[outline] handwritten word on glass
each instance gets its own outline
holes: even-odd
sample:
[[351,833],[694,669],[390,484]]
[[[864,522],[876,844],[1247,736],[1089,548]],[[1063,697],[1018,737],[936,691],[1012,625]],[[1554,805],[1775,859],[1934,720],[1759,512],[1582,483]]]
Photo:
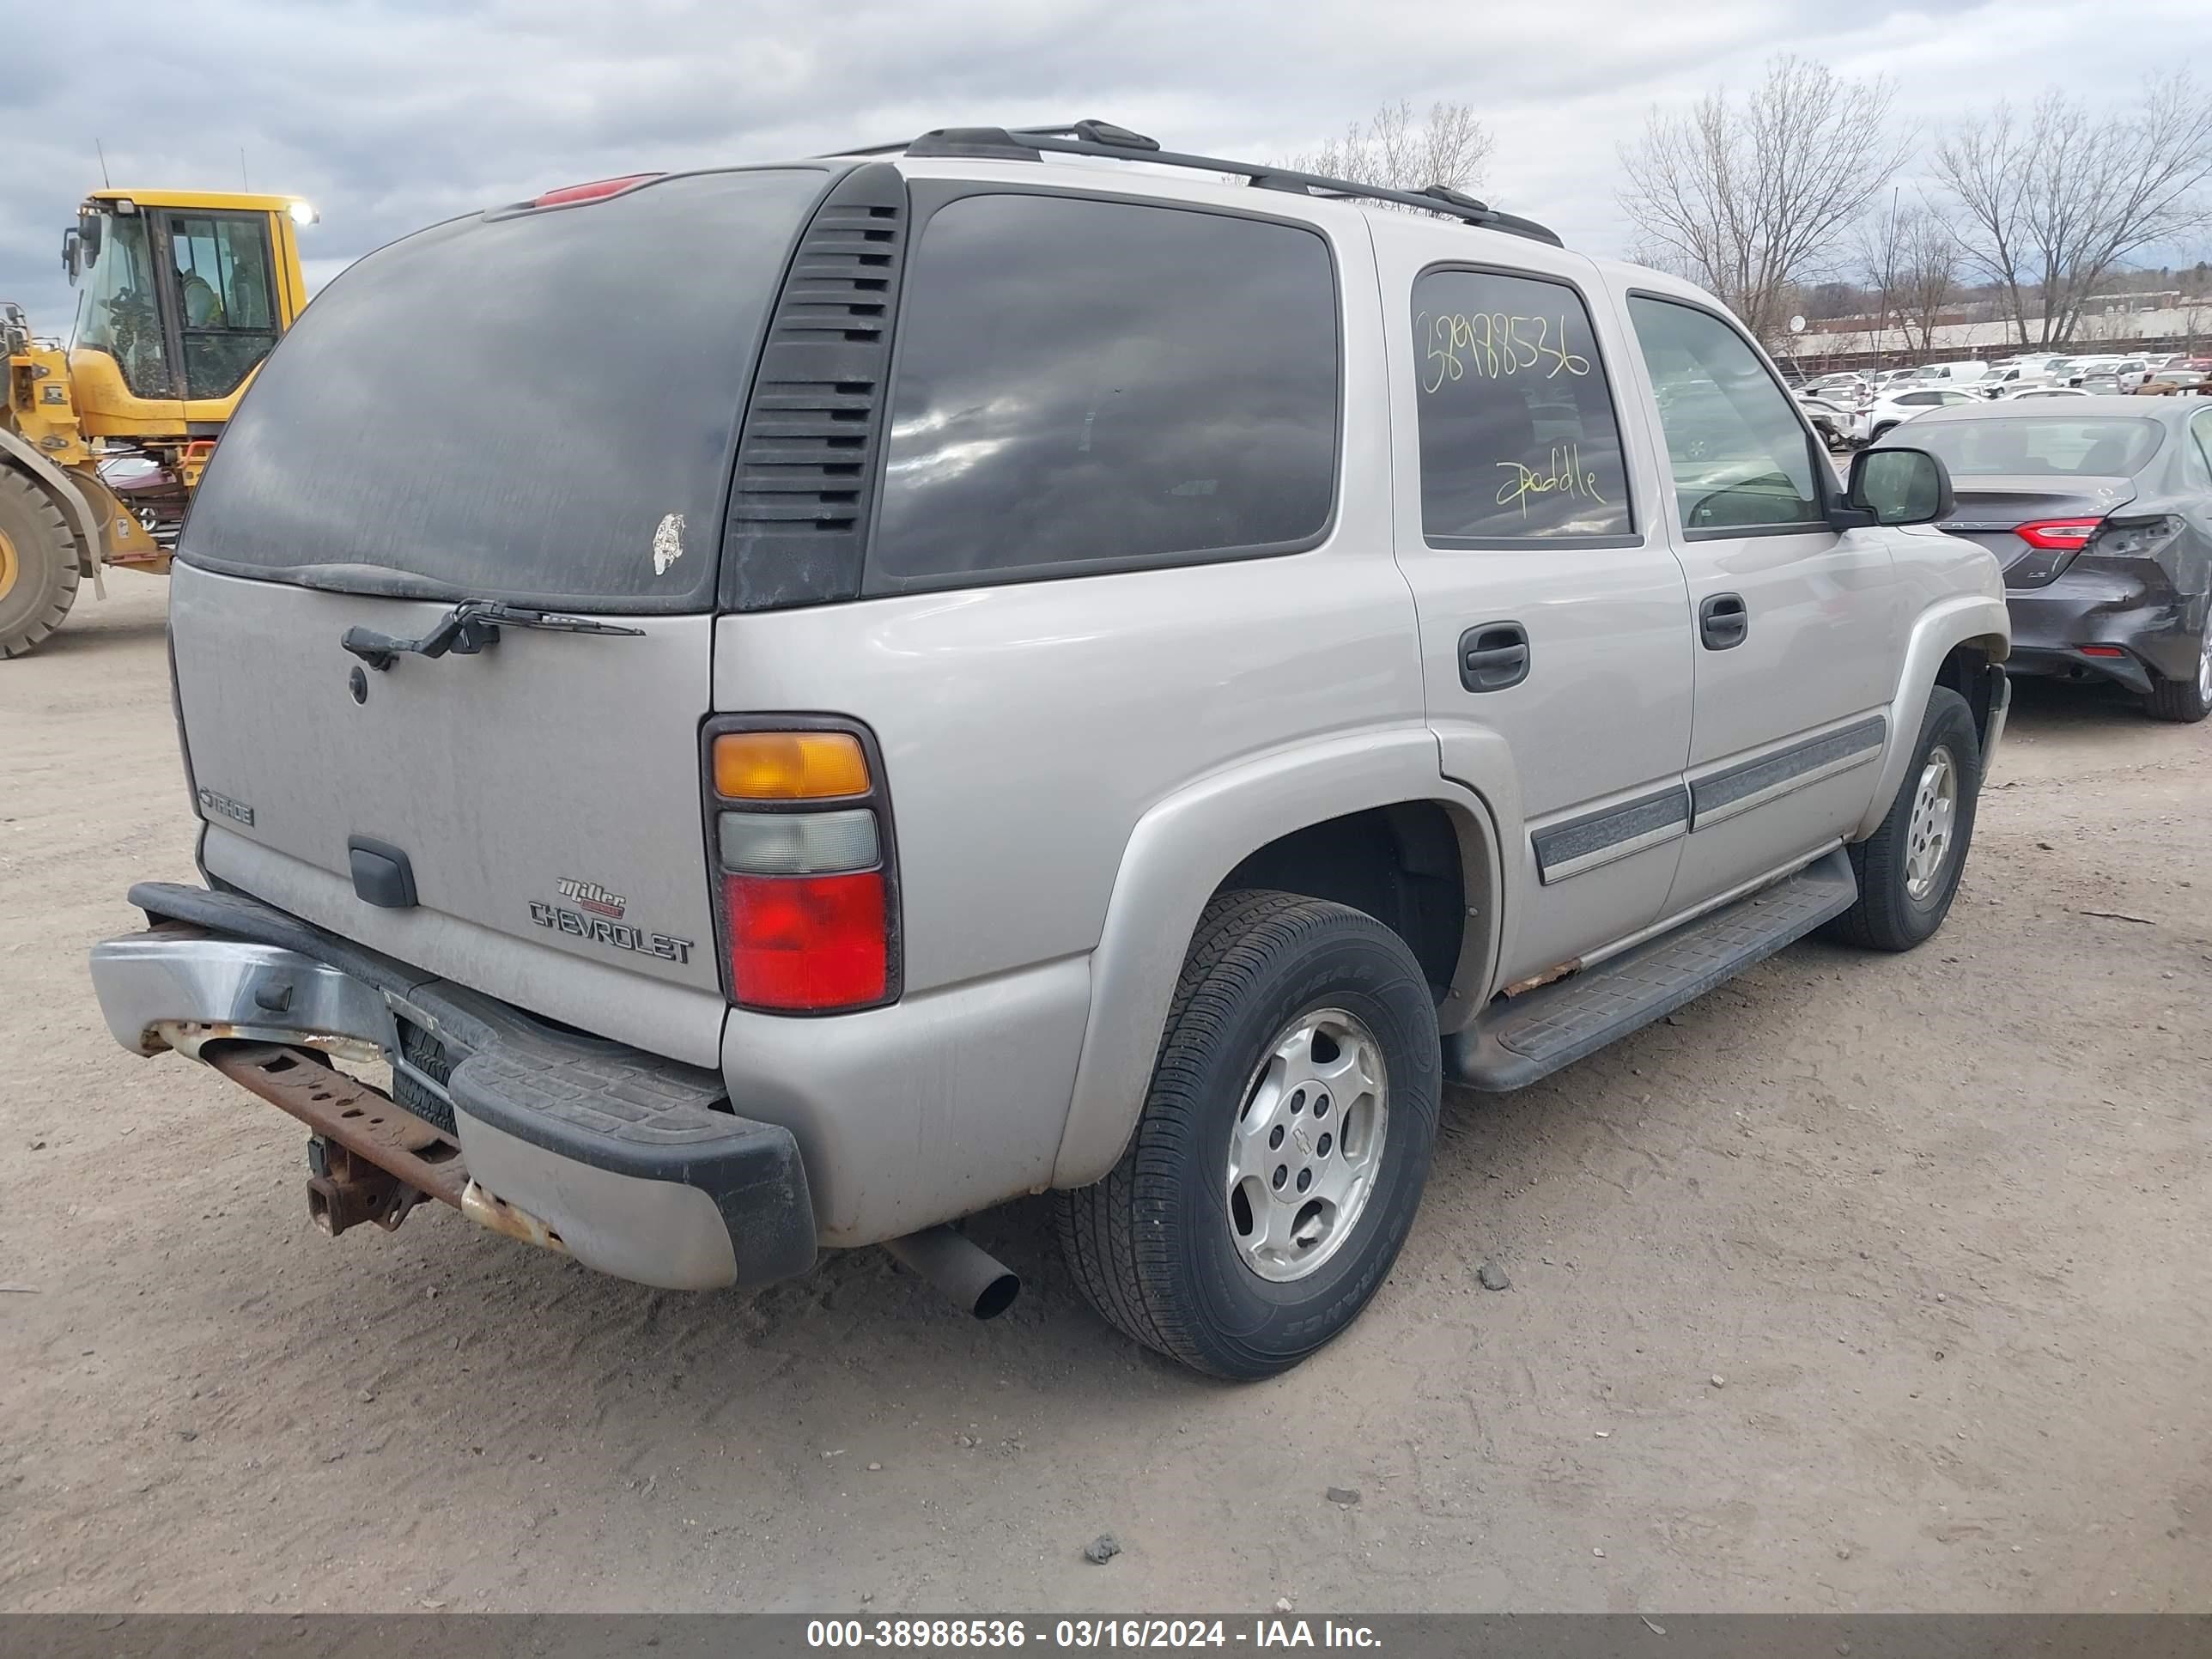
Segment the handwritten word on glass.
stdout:
[[1545,468],[1534,467],[1519,461],[1498,461],[1494,465],[1507,471],[1508,477],[1499,487],[1495,499],[1500,507],[1517,507],[1525,518],[1530,496],[1560,495],[1603,505],[1607,501],[1598,487],[1598,472],[1584,465],[1578,442],[1551,447]]
[[1579,377],[1590,374],[1589,359],[1569,349],[1565,316],[1526,316],[1497,313],[1433,314],[1424,311],[1415,317],[1415,337],[1423,355],[1421,389],[1429,394],[1469,374],[1492,380],[1525,373],[1548,380],[1562,374]]

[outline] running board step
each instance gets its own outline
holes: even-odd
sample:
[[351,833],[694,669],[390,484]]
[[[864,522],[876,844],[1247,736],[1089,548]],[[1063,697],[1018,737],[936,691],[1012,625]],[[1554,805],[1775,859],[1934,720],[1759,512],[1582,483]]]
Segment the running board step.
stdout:
[[1839,848],[1797,873],[1590,968],[1492,1006],[1469,1029],[1445,1039],[1445,1075],[1476,1089],[1502,1092],[1526,1086],[1682,1006],[1848,910],[1858,895],[1855,878],[1844,848]]

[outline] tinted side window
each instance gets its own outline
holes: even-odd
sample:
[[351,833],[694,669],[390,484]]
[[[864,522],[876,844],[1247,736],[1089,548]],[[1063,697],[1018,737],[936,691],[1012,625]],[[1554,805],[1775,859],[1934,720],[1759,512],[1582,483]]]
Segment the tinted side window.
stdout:
[[1825,518],[1810,443],[1803,425],[1750,344],[1734,327],[1694,307],[1632,295],[1630,311],[1655,389],[1685,530],[1723,531],[1817,524]]
[[1424,535],[1431,543],[1622,536],[1632,529],[1619,426],[1589,317],[1580,295],[1565,284],[1497,273],[1443,269],[1420,276],[1413,289]]
[[1303,228],[1197,211],[1039,195],[991,195],[956,199],[929,219],[907,274],[884,482],[868,573],[871,591],[995,580],[1288,549],[1317,539],[1329,518],[1334,489],[1340,349],[1334,273],[1325,240]]

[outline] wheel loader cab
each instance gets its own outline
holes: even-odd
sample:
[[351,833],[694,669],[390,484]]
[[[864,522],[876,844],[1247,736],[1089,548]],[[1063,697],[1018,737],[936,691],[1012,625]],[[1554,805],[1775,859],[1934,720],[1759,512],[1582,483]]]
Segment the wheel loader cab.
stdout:
[[69,345],[41,340],[16,307],[0,318],[0,660],[30,652],[62,624],[83,581],[109,567],[164,574],[191,494],[246,386],[307,303],[295,229],[316,219],[307,204],[283,196],[104,188],[86,198],[63,239],[62,260],[78,301]]
[[246,382],[306,301],[294,229],[314,216],[306,204],[287,198],[225,193],[103,190],[86,198],[63,257],[80,297],[68,364],[79,422],[85,435],[140,441],[209,437],[229,416]]

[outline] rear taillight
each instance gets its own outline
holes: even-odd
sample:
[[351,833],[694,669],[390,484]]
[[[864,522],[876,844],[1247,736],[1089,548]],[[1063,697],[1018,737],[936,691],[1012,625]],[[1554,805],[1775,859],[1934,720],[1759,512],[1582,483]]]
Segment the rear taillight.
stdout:
[[710,730],[705,759],[713,854],[721,899],[728,994],[738,1006],[782,1012],[830,1012],[876,1006],[891,1000],[897,992],[896,907],[887,802],[873,746],[857,728]]
[[2096,518],[2074,518],[2029,522],[2017,526],[2014,532],[2033,547],[2045,550],[2077,552],[2094,536],[2101,520]]
[[2094,535],[2101,520],[2092,518],[2038,520],[2016,526],[2014,532],[2027,545],[2027,549],[2005,565],[2004,578],[2007,586],[2016,589],[2035,587],[2047,584],[2062,574]]

